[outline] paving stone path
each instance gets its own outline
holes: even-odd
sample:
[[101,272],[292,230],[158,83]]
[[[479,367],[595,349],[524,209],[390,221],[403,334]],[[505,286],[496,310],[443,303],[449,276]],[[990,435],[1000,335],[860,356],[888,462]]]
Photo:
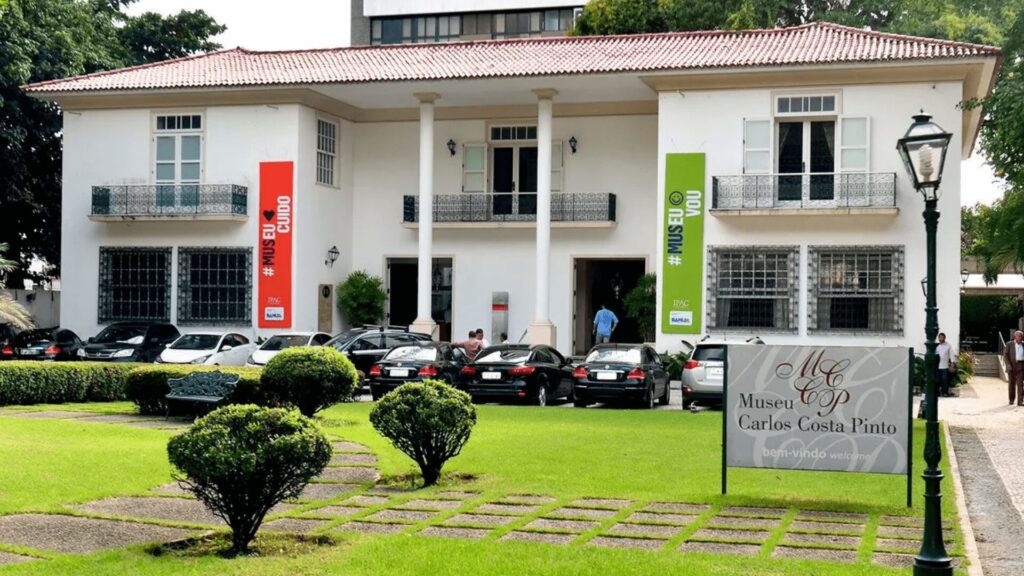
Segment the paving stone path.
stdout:
[[[484,539],[544,544],[739,555],[849,563],[864,561],[891,567],[910,567],[919,541],[923,518],[761,507],[727,506],[682,502],[656,502],[611,498],[562,499],[540,494],[483,494],[467,490],[415,491],[378,484],[377,457],[364,445],[338,439],[332,443],[335,452],[329,467],[294,501],[276,506],[261,529],[267,532],[309,533],[354,532],[377,534],[404,533],[433,538]],[[153,488],[151,495],[108,498],[67,507],[67,514],[20,513],[0,517],[0,565],[35,560],[23,552],[35,549],[41,559],[52,553],[88,553],[145,542],[169,542],[224,526],[222,522],[175,482]],[[184,427],[186,423],[126,415],[98,415],[65,411],[29,412],[2,410],[0,416],[69,419],[77,421],[174,429]],[[952,543],[955,537],[947,522],[945,536]]]

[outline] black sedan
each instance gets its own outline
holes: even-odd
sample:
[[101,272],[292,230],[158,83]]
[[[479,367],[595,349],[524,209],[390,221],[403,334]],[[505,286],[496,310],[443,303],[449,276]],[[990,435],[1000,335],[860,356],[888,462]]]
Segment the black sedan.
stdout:
[[142,322],[116,322],[109,325],[95,337],[89,339],[79,354],[80,358],[95,361],[131,362],[154,362],[166,347],[181,335],[176,327],[170,324],[141,321]]
[[576,367],[573,373],[574,381],[574,406],[583,407],[596,402],[624,401],[637,403],[646,408],[654,408],[655,399],[662,405],[668,405],[670,397],[669,375],[660,357],[650,346],[638,344],[600,344],[593,348],[582,363]]
[[9,345],[4,348],[3,353],[19,360],[77,360],[79,352],[82,348],[83,344],[79,337],[70,330],[58,328],[48,328],[46,329],[34,329],[21,332],[12,339]]
[[570,398],[572,394],[572,366],[558,351],[546,345],[501,345],[487,348],[479,352],[475,359],[462,369],[460,388],[468,392],[476,400],[508,400],[525,402],[542,407],[555,398]]
[[465,357],[462,351],[442,342],[418,342],[393,348],[381,360],[372,366],[368,373],[367,379],[373,400],[377,400],[402,384],[430,379],[443,381],[453,385],[458,381],[460,371],[465,363]]

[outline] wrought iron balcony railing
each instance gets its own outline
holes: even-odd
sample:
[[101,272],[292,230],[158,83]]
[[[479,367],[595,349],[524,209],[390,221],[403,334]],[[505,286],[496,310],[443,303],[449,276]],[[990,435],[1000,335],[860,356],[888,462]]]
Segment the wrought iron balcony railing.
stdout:
[[169,185],[160,184],[156,185],[125,185],[93,186],[91,217],[98,220],[195,218],[202,219],[243,219],[247,217],[248,192],[246,187],[233,184],[199,184]]
[[[536,222],[537,194],[523,193],[461,193],[448,195],[436,195],[433,199],[433,219],[435,223]],[[616,222],[616,195],[612,193],[553,193],[551,200],[551,222]],[[419,205],[418,196],[408,195],[403,197],[403,223],[418,223]]]
[[861,173],[770,174],[754,174],[713,177],[712,209],[723,210],[748,210],[818,208],[895,208],[895,173]]

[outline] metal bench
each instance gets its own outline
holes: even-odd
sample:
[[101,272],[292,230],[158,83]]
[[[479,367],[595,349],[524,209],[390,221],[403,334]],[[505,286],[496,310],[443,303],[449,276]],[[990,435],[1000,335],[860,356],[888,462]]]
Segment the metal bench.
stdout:
[[189,414],[198,413],[206,413],[222,405],[226,404],[240,380],[240,375],[225,374],[219,371],[210,372],[193,372],[184,377],[167,380],[170,391],[165,397],[167,409],[167,416],[171,416],[174,405],[184,405],[200,408],[188,412]]

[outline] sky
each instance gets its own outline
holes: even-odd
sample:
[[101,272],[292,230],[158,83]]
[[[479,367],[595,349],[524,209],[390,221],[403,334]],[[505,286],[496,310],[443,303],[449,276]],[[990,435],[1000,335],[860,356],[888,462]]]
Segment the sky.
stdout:
[[[350,22],[349,0],[224,0],[140,0],[129,8],[129,13],[138,14],[149,11],[170,14],[183,10],[202,9],[228,28],[226,32],[215,39],[226,48],[241,47],[257,50],[275,50],[337,47],[346,44]],[[961,204],[967,207],[976,203],[990,204],[1002,196],[1003,190],[981,153],[977,151],[974,156],[962,162],[961,173]]]

